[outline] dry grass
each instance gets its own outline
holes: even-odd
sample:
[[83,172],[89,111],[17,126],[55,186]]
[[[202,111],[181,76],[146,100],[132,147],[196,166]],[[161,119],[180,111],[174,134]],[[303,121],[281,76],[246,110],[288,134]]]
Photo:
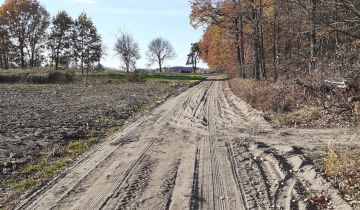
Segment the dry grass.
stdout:
[[83,139],[71,141],[66,145],[64,146],[52,149],[41,154],[41,160],[30,163],[25,166],[18,172],[16,176],[13,176],[7,180],[3,180],[3,185],[7,186],[11,191],[4,197],[0,197],[0,210],[1,206],[5,206],[10,209],[12,208],[16,199],[13,195],[18,195],[25,191],[33,189],[38,188],[56,175],[67,166],[72,163],[74,159],[75,159],[85,152],[90,148],[97,143],[96,139],[92,137],[88,139]]
[[[234,93],[256,109],[264,111],[269,117],[276,127],[331,127],[352,126],[356,125],[356,120],[359,120],[360,104],[349,104],[347,98],[360,93],[337,90],[327,90],[322,88],[319,78],[303,78],[307,83],[313,85],[314,89],[310,90],[307,88],[296,83],[296,80],[284,80],[274,83],[266,81],[243,80],[238,78],[230,80],[230,86]],[[360,162],[359,153],[352,154],[350,149],[336,152],[333,146],[329,144],[326,154],[314,158],[318,162],[317,167],[321,168],[332,183],[336,184],[343,194],[345,199],[356,204],[360,202]],[[319,209],[325,209],[328,204],[327,196],[323,193],[310,195],[308,199],[309,205]]]
[[273,83],[266,81],[242,80],[237,78],[230,81],[230,85],[232,90],[241,98],[258,110],[280,112],[285,112],[290,111],[296,108],[302,99],[302,95],[300,91],[286,83]]
[[44,69],[41,70],[1,70],[0,73],[0,83],[34,83],[38,84],[61,83],[69,83],[75,80],[75,72],[73,71],[56,71]]
[[254,108],[265,112],[272,121],[276,127],[304,127],[308,128],[319,127],[345,127],[355,125],[356,118],[353,114],[354,105],[347,102],[347,98],[355,93],[343,91],[333,91],[323,90],[321,85],[315,81],[309,81],[308,84],[314,84],[316,90],[310,90],[300,85],[294,80],[282,80],[275,83],[267,81],[262,81],[246,80],[235,78],[230,81],[230,86],[234,93],[248,103]]
[[348,151],[342,152],[336,152],[332,144],[329,144],[327,150],[325,162],[325,172],[326,176],[334,182],[344,194],[346,199],[350,201],[360,201],[360,161],[359,154],[352,154]]

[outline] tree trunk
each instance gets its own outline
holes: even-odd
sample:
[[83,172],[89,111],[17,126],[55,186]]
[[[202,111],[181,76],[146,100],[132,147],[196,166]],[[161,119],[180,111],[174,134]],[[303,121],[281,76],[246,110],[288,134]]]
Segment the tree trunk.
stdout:
[[[197,59],[195,58],[193,58],[192,65],[193,63],[193,72],[195,75],[197,68]],[[195,57],[195,55],[193,56]]]
[[34,67],[35,63],[34,65],[35,53],[35,48],[36,44],[34,42],[31,47],[31,53],[30,64],[30,68],[34,68]]
[[81,65],[82,76],[84,73],[83,63],[84,57],[84,51],[83,53],[84,49],[84,38],[82,35],[81,40],[81,59],[80,57],[81,61],[80,59]]
[[56,52],[55,59],[55,70],[58,70],[59,62],[59,52]]
[[83,62],[83,58],[81,56],[81,68],[82,76],[84,73]]
[[128,70],[130,69],[129,66],[128,61],[126,64],[126,72],[128,75],[130,71]]
[[[253,8],[252,11],[252,19],[254,24],[254,28],[253,30],[254,36],[253,40],[254,44],[254,56],[255,62],[253,72],[253,78],[257,80],[260,80],[261,78],[261,66],[260,61],[261,63],[260,57],[260,53],[259,51],[260,47],[260,43],[259,24],[258,13],[256,8]],[[253,0],[253,3],[255,3],[255,0]]]
[[160,73],[162,73],[162,60],[160,56],[161,55],[157,55],[159,68]]
[[0,68],[6,69],[5,68],[4,62],[4,58],[3,54],[0,54]]
[[24,45],[23,41],[21,37],[17,38],[19,39],[19,44],[20,54],[21,64],[21,68],[23,68],[24,70],[25,66],[25,57],[24,59],[25,55],[24,50]]
[[55,70],[58,70],[59,63],[59,59],[60,55],[59,57],[62,40],[62,37],[60,37],[59,42],[57,45],[56,49],[55,62]]
[[235,17],[235,18],[234,22],[236,27],[235,36],[236,55],[236,69],[240,77],[242,76],[243,72],[242,67],[241,50],[240,41],[241,43],[240,36],[240,25],[238,17]]
[[273,44],[272,48],[273,58],[274,78],[275,83],[278,79],[277,59],[277,9],[275,4],[274,6],[274,11],[273,28]]
[[309,70],[311,73],[314,69],[315,67],[315,58],[316,60],[315,54],[316,36],[315,20],[316,6],[316,0],[310,0],[310,12],[309,16],[310,22],[310,55]]
[[[244,62],[244,58],[243,35],[243,23],[242,16],[241,14],[237,14],[235,17],[234,21],[235,25],[235,34],[236,44],[235,42],[236,50],[236,54],[237,64],[236,68],[240,77],[245,78]],[[233,0],[234,6],[238,3],[241,3],[234,0]],[[236,8],[234,8],[234,10],[238,9]]]
[[[337,68],[338,66],[338,58],[337,54],[339,43],[339,36],[337,31],[335,29],[335,42],[334,57],[334,62],[336,66]],[[338,15],[339,17],[338,13],[338,4],[337,6],[338,0],[334,0],[335,10],[335,20],[333,21],[338,22]]]
[[262,78],[267,78],[267,74],[265,62],[265,53],[264,44],[263,27],[263,2],[264,1],[260,0],[260,6],[261,4],[259,11],[260,15],[259,13],[259,36],[260,42],[259,40],[260,47],[259,51],[260,53],[260,57],[261,73]]
[[236,49],[237,67],[236,65],[238,72],[239,76],[242,77],[243,73],[242,65],[241,52],[240,40],[240,36],[239,32],[236,32]]
[[241,75],[244,80],[246,77],[245,60],[245,56],[244,39],[244,32],[243,21],[243,17],[241,14],[240,19],[240,46],[241,58],[241,62],[242,66],[241,67],[242,71],[242,75]]

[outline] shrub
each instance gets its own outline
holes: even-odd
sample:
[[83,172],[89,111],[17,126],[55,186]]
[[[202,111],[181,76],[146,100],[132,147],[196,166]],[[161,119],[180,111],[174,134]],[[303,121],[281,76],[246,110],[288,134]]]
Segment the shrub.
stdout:
[[39,84],[54,83],[68,83],[72,82],[75,78],[75,72],[73,71],[59,71],[37,70],[7,70],[9,71],[4,71],[0,72],[0,83],[19,83],[17,82],[26,83],[35,83]]
[[50,71],[48,74],[48,82],[51,83],[69,83],[73,81],[75,77],[75,72],[73,71],[67,71],[63,72],[57,71]]
[[293,85],[285,83],[273,83],[266,81],[242,80],[238,78],[236,79],[230,80],[230,86],[233,91],[236,94],[246,102],[252,105],[254,108],[265,111],[284,112],[288,112],[292,111],[297,108],[300,101],[302,101],[302,95],[301,91],[294,90],[297,88]]
[[332,144],[328,144],[327,153],[325,161],[325,172],[327,176],[335,182],[339,186],[340,190],[352,199],[356,200],[360,200],[360,185],[359,187],[360,179],[360,159],[358,158],[358,154],[350,154],[350,151],[346,151],[341,153],[336,152]]
[[21,80],[21,75],[17,74],[0,74],[0,83],[13,83],[20,82]]
[[142,73],[130,73],[127,75],[127,79],[129,82],[133,82],[142,83],[146,82],[146,75]]

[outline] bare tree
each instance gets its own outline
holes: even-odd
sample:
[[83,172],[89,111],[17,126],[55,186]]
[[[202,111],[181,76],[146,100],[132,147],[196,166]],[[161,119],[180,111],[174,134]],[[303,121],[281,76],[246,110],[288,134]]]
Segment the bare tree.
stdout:
[[121,32],[116,41],[114,50],[116,51],[116,52],[120,57],[122,63],[123,63],[127,73],[131,72],[130,71],[130,70],[135,69],[136,61],[141,58],[140,57],[140,51],[138,45],[133,38],[132,35],[124,32]]
[[168,60],[174,59],[176,56],[176,54],[172,46],[169,41],[165,40],[162,38],[156,38],[149,43],[148,48],[147,57],[150,64],[158,63],[160,72],[162,72],[162,67],[165,61]]

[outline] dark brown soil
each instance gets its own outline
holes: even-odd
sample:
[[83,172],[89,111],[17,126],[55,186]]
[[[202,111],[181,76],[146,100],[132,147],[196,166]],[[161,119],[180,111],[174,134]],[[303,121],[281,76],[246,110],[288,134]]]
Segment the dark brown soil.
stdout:
[[156,83],[148,82],[143,84],[133,83],[97,85],[90,86],[78,85],[27,85],[23,84],[5,85],[0,85],[0,178],[14,172],[20,167],[35,158],[41,151],[64,145],[70,141],[94,137],[98,139],[104,137],[111,128],[122,126],[128,118],[134,114],[159,101],[169,95],[185,87],[185,84],[176,83]]

